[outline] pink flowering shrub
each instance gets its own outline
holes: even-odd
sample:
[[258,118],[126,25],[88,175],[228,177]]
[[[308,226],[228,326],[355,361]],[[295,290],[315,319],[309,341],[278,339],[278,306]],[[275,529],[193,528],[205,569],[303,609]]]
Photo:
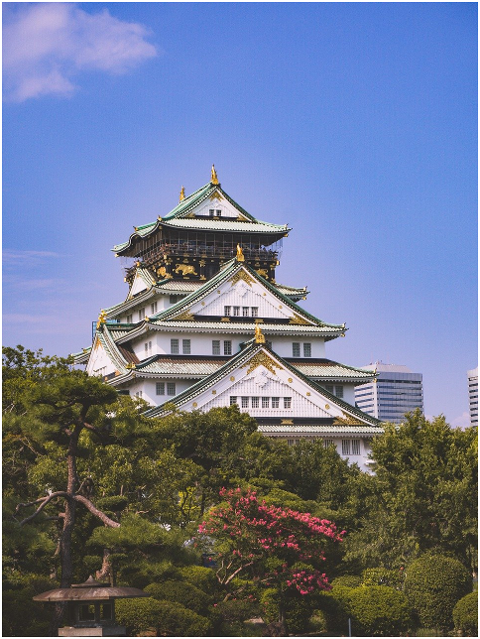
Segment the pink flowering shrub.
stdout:
[[334,523],[324,519],[320,519],[309,514],[267,505],[265,501],[259,501],[254,491],[231,490],[221,489],[220,494],[224,499],[224,503],[211,510],[199,529],[200,533],[214,539],[216,543],[217,576],[221,584],[227,585],[237,576],[248,576],[264,586],[276,588],[280,591],[295,590],[303,596],[318,590],[329,590],[330,586],[322,565],[325,560],[324,550],[327,544],[342,541],[345,531],[338,532]]

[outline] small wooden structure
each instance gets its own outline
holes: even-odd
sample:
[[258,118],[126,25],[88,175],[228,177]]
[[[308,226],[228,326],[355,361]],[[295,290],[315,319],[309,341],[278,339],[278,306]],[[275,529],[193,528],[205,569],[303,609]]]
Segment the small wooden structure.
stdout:
[[66,637],[89,636],[127,636],[125,627],[116,625],[115,616],[115,599],[124,598],[149,597],[148,594],[139,589],[130,587],[115,587],[97,582],[90,576],[88,580],[81,584],[74,584],[69,588],[61,588],[48,591],[33,597],[34,601],[46,603],[67,603],[67,626],[58,629],[58,636]]

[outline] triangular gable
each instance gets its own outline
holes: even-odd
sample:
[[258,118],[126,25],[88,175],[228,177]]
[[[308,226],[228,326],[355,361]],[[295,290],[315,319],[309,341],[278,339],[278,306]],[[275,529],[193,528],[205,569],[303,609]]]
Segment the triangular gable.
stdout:
[[157,315],[154,319],[163,320],[192,319],[196,316],[201,317],[225,317],[225,306],[230,306],[230,314],[234,316],[233,306],[239,307],[239,313],[242,317],[244,307],[249,309],[248,316],[253,317],[252,308],[258,309],[256,313],[259,318],[270,318],[287,321],[292,324],[335,327],[342,331],[346,330],[345,326],[339,325],[328,325],[308,313],[294,302],[280,292],[245,263],[233,259],[220,271],[203,286],[167,310]]
[[149,289],[154,285],[154,279],[145,269],[139,268],[135,271],[135,275],[130,288],[127,300],[131,299],[140,293]]
[[[334,420],[371,426],[378,424],[376,420],[336,397],[299,373],[284,360],[264,345],[252,344],[216,372],[191,387],[173,399],[172,403],[179,409],[187,411],[198,410],[207,411],[215,407],[224,407],[236,402],[252,416],[259,419],[263,417],[286,419],[303,417]],[[157,416],[169,411],[162,406],[148,410],[146,415]],[[266,406],[265,399],[269,400]]]

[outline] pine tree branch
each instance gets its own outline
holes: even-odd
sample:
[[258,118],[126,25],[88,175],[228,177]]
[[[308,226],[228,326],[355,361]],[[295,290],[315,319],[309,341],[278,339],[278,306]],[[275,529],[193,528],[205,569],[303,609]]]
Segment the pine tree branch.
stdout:
[[95,516],[102,521],[105,525],[109,527],[116,528],[120,527],[120,523],[116,522],[108,517],[107,515],[95,507],[93,503],[85,497],[81,495],[72,496],[73,500],[81,503]]
[[28,503],[19,503],[16,507],[15,513],[18,513],[21,508],[28,507],[40,503],[40,505],[34,513],[20,522],[21,527],[22,526],[38,516],[45,507],[49,502],[56,498],[61,497],[68,499],[72,497],[66,492],[62,491],[54,492],[47,496]]

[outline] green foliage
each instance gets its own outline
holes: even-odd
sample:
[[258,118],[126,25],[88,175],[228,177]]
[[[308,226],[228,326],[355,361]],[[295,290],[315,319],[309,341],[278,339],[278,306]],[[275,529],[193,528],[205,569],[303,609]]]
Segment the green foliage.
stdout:
[[190,583],[206,593],[213,593],[218,587],[218,583],[214,571],[210,568],[208,568],[201,566],[192,565],[179,568],[179,573],[185,581]]
[[145,592],[149,593],[152,597],[158,600],[162,600],[175,601],[180,603],[186,608],[202,615],[207,615],[213,603],[212,597],[190,583],[186,582],[170,580],[166,580],[159,583],[150,584],[145,588]]
[[47,636],[50,618],[50,611],[46,609],[44,605],[32,601],[32,597],[56,586],[48,579],[40,575],[30,573],[21,575],[12,572],[4,579],[2,605],[2,636]]
[[461,598],[456,604],[453,610],[453,617],[455,630],[465,636],[478,636],[478,591],[476,590]]
[[422,626],[442,630],[450,630],[453,626],[452,613],[455,605],[462,597],[472,590],[472,578],[466,569],[458,560],[441,555],[429,554],[414,561],[408,568],[405,580],[404,590]]
[[382,586],[380,585],[390,586],[397,589],[401,589],[404,578],[404,569],[397,570],[380,567],[376,568],[367,568],[362,573],[361,584],[365,586]]
[[349,590],[347,606],[348,613],[352,620],[352,634],[359,636],[396,636],[410,628],[411,624],[411,618],[408,600],[404,594],[388,586],[363,586]]
[[254,634],[254,628],[245,622],[258,614],[258,605],[250,599],[240,599],[234,598],[214,604],[212,617],[214,633],[214,636],[257,636]]
[[116,616],[118,624],[126,626],[128,636],[144,636],[148,632],[156,632],[157,636],[207,636],[211,627],[210,621],[176,602],[164,601],[158,601],[152,598],[143,598],[139,599],[125,599],[116,601]]
[[343,575],[335,578],[331,583],[332,587],[335,589],[342,587],[356,588],[362,584],[362,577],[355,575]]

